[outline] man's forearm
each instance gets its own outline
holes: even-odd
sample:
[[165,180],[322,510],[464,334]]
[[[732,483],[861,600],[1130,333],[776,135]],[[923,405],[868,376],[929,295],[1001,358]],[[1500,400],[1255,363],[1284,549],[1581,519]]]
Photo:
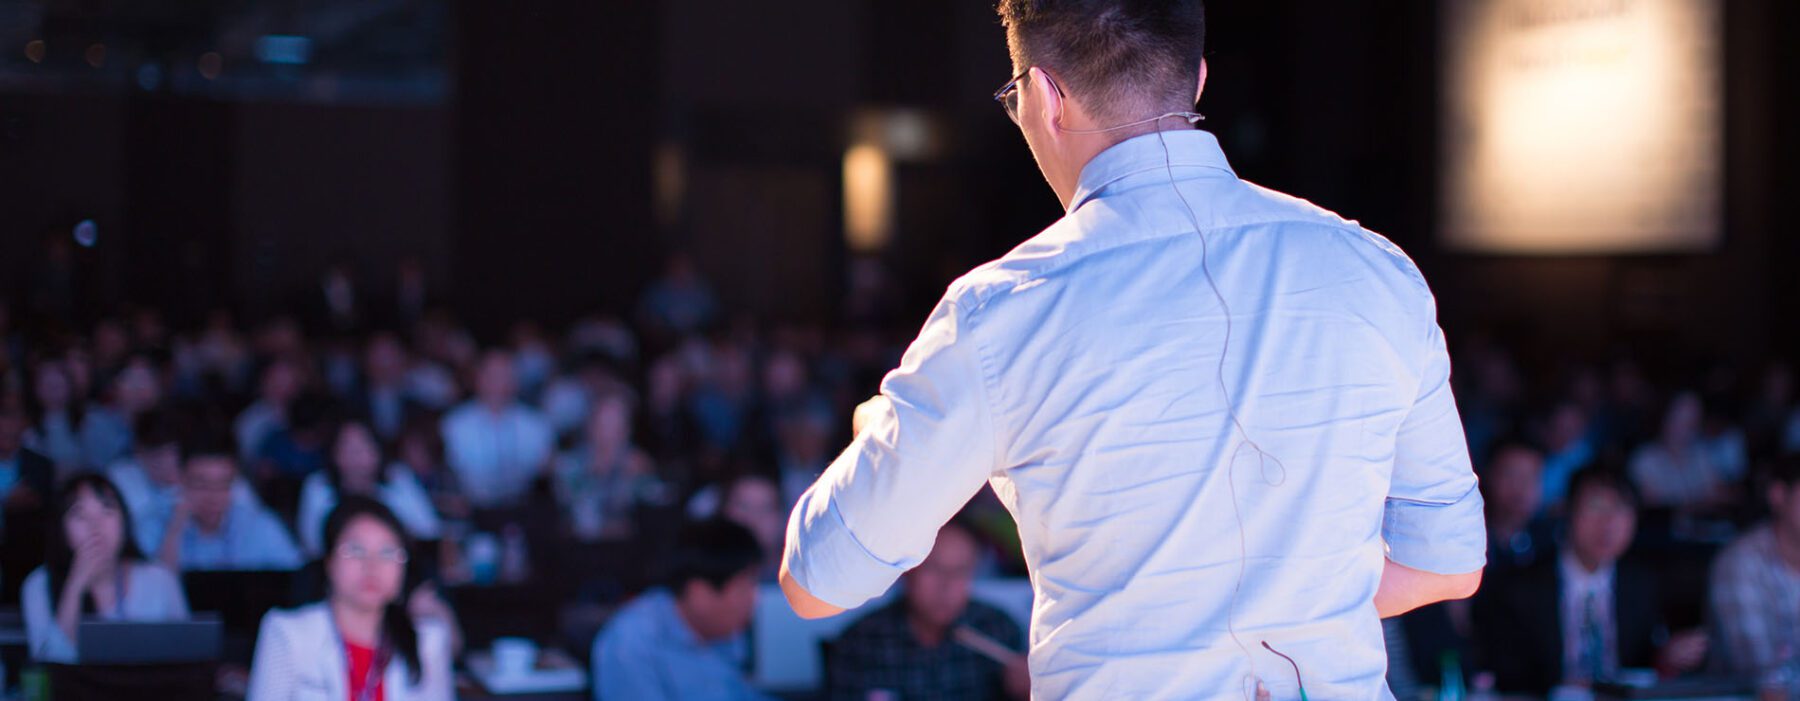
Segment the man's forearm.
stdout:
[[1376,607],[1381,618],[1397,616],[1420,607],[1441,601],[1468,598],[1480,587],[1482,570],[1462,574],[1444,575],[1410,568],[1384,559],[1384,568],[1375,598]]
[[805,619],[815,619],[833,616],[846,611],[814,596],[798,583],[791,573],[785,556],[780,568],[779,581],[782,591],[796,614]]

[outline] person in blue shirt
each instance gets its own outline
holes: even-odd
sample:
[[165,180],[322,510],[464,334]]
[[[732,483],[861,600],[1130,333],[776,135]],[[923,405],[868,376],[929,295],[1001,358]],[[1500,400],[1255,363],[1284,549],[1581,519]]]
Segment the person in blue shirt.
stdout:
[[831,616],[875,598],[929,554],[938,529],[987,485],[1017,520],[1035,597],[1028,644],[1032,696],[1047,698],[1272,698],[1391,699],[1381,620],[1435,601],[1467,597],[1478,588],[1487,550],[1482,503],[1450,382],[1450,362],[1433,295],[1417,266],[1392,242],[1334,213],[1238,179],[1213,135],[1193,127],[1208,68],[1203,58],[1204,12],[1200,0],[1004,0],[998,4],[1016,74],[993,95],[1014,122],[1067,214],[1042,232],[952,283],[864,414],[858,435],[800,500],[789,520],[781,582],[786,598],[803,617]]
[[302,556],[291,534],[276,516],[259,502],[247,502],[234,497],[237,481],[242,479],[235,456],[227,442],[202,440],[188,447],[182,464],[182,498],[161,525],[157,558],[166,566],[183,571],[196,570],[295,570],[302,564]]
[[592,650],[593,689],[595,701],[764,701],[769,698],[752,688],[744,676],[749,654],[744,634],[754,612],[762,552],[754,536],[745,528],[722,518],[684,525],[671,556],[668,589],[651,589],[624,606],[598,635]]

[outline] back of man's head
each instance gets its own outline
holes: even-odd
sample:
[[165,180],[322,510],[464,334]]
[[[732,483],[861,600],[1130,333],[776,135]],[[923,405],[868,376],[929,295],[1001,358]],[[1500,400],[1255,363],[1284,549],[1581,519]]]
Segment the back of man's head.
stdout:
[[1009,45],[1016,67],[1040,66],[1053,74],[1070,94],[1098,121],[1124,121],[1152,117],[1169,112],[1191,110],[1196,102],[1205,26],[1203,0],[1001,0],[997,9],[1007,30]]
[[753,616],[757,589],[756,575],[763,559],[763,551],[751,532],[738,524],[722,519],[687,524],[680,532],[670,562],[670,585],[685,621],[697,636],[706,641],[720,640],[744,630]]
[[721,518],[684,524],[677,536],[675,547],[669,558],[668,586],[679,595],[690,583],[699,582],[719,591],[736,576],[758,570],[763,560],[762,549],[752,533],[741,525]]
[[1790,452],[1775,459],[1770,465],[1769,477],[1771,486],[1790,490],[1796,486],[1800,486],[1800,452]]

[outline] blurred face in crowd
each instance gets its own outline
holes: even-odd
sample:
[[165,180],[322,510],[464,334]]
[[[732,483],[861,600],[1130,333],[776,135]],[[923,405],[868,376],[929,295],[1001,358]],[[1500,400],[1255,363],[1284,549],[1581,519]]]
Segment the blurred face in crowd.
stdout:
[[1691,392],[1683,392],[1672,399],[1664,418],[1663,427],[1663,438],[1667,443],[1684,443],[1697,439],[1703,417],[1703,408],[1698,396]]
[[126,353],[130,347],[130,339],[124,325],[115,319],[106,319],[97,323],[94,328],[92,346],[95,354],[102,359],[111,360],[117,359]]
[[38,403],[48,410],[59,410],[68,406],[73,398],[73,388],[69,377],[62,363],[54,361],[45,361],[38,364],[34,385],[34,392]]
[[160,381],[155,369],[147,359],[139,358],[134,360],[123,369],[114,381],[114,390],[116,403],[121,410],[133,414],[147,410],[155,406],[160,400],[161,392]]
[[491,352],[483,356],[477,370],[476,383],[476,394],[482,403],[495,408],[508,406],[516,399],[518,387],[512,360],[508,355],[498,352]]
[[115,495],[99,493],[87,485],[79,488],[73,501],[62,517],[62,525],[67,542],[73,548],[79,549],[91,542],[103,552],[116,559],[124,543],[123,528],[123,512]]
[[233,456],[217,454],[197,454],[189,457],[183,475],[183,496],[194,519],[203,529],[214,530],[222,525],[231,503],[232,488],[237,477],[237,467]]
[[374,337],[365,352],[365,370],[371,384],[382,386],[392,385],[401,381],[407,369],[406,350],[395,335],[385,333]]
[[1579,405],[1572,402],[1565,402],[1557,406],[1551,415],[1546,432],[1546,441],[1552,451],[1560,451],[1580,440],[1587,432],[1587,418],[1585,412]]
[[773,398],[783,398],[797,395],[805,389],[807,381],[805,365],[799,356],[793,352],[784,350],[773,354],[764,364],[762,381],[765,392]]
[[261,394],[265,400],[278,405],[284,406],[293,400],[300,390],[300,381],[298,368],[289,360],[277,360],[264,371],[261,384]]
[[1586,566],[1596,569],[1617,561],[1629,547],[1634,537],[1637,517],[1635,505],[1616,488],[1590,483],[1572,495],[1569,507],[1569,544],[1577,558]]
[[379,471],[381,467],[379,446],[369,428],[361,423],[347,422],[338,429],[333,449],[333,459],[339,473],[340,488],[357,493],[371,493],[378,480]]
[[156,484],[165,486],[177,484],[181,481],[181,461],[179,445],[173,442],[157,445],[141,445],[136,448],[135,455],[137,462],[148,478]]
[[1770,484],[1768,494],[1772,521],[1777,532],[1790,543],[1800,543],[1800,481],[1788,484],[1774,482]]
[[685,619],[699,637],[709,642],[732,637],[747,628],[754,613],[758,585],[756,569],[752,568],[739,573],[717,588],[700,579],[689,580],[683,587],[680,599]]
[[932,552],[919,566],[906,574],[904,596],[908,612],[915,621],[934,630],[942,631],[953,625],[967,607],[980,553],[975,539],[961,527],[946,527],[940,530]]
[[346,524],[330,551],[327,568],[333,602],[363,611],[378,610],[399,598],[404,581],[405,566],[408,556],[400,536],[381,520],[370,516],[356,516]]
[[26,428],[26,420],[22,413],[12,407],[0,407],[0,458],[11,458],[21,447],[23,434]]
[[599,446],[618,447],[626,445],[630,439],[632,412],[629,402],[622,397],[608,396],[600,399],[590,413],[585,427],[587,439],[591,444]]
[[782,424],[780,433],[781,445],[788,458],[807,463],[824,460],[832,449],[831,421],[828,417],[813,413],[806,413],[789,419]]
[[1504,518],[1525,518],[1536,512],[1542,500],[1542,487],[1541,478],[1543,463],[1541,456],[1535,451],[1525,447],[1516,445],[1505,447],[1494,455],[1487,472],[1481,482],[1483,493],[1493,513]]
[[744,527],[753,533],[766,552],[775,552],[785,529],[785,514],[780,503],[780,491],[772,481],[759,477],[737,479],[733,482],[721,506],[720,515]]
[[398,449],[400,459],[409,467],[421,473],[433,471],[438,467],[438,457],[432,438],[423,432],[411,431],[401,437]]

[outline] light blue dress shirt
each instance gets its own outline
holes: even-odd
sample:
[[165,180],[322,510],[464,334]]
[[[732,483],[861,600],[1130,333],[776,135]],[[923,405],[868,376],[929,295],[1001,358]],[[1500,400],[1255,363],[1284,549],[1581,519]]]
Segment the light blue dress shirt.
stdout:
[[499,413],[490,410],[478,401],[470,400],[446,415],[441,423],[447,463],[460,480],[465,494],[476,507],[485,508],[511,505],[524,498],[553,455],[556,435],[547,421],[536,410],[518,402]]
[[1410,567],[1449,575],[1476,571],[1486,561],[1482,505],[1448,380],[1450,366],[1432,295],[1414,264],[1389,241],[1308,203],[1241,181],[1231,171],[1213,136],[1200,130],[1136,136],[1101,153],[1084,168],[1067,216],[1011,252],[955,281],[881,390],[893,407],[871,421],[797,505],[789,525],[786,551],[799,584],[826,602],[848,609],[878,595],[930,552],[937,529],[987,483],[1017,519],[1035,593],[1029,656],[1034,698],[1241,698],[1261,678],[1276,699],[1299,699],[1295,670],[1262,643],[1293,658],[1313,699],[1389,699],[1382,629],[1373,602],[1385,557]]
[[741,635],[713,644],[702,642],[679,614],[674,596],[665,589],[653,589],[632,600],[615,615],[596,639],[592,652],[593,688],[595,701],[772,701],[769,697],[751,687],[746,679],[747,639]]

